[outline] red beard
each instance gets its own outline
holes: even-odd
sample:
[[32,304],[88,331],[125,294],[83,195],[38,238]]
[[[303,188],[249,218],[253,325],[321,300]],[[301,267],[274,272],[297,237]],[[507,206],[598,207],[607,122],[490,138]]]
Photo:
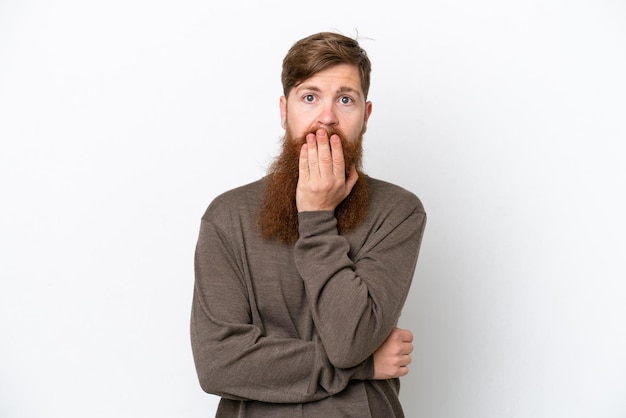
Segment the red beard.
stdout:
[[[271,166],[267,178],[266,188],[260,205],[259,216],[259,225],[262,236],[266,239],[276,239],[283,243],[292,244],[299,238],[298,225],[298,213],[296,205],[295,196],[299,173],[299,158],[301,146],[305,143],[305,135],[296,140],[288,129],[283,141],[281,153]],[[358,170],[359,178],[350,193],[337,207],[335,211],[339,234],[357,226],[365,218],[369,197],[367,182],[364,174],[361,170],[362,158],[362,134],[353,142],[346,141],[344,136],[338,131],[328,131],[328,138],[333,134],[337,134],[341,139],[346,170],[353,166]]]

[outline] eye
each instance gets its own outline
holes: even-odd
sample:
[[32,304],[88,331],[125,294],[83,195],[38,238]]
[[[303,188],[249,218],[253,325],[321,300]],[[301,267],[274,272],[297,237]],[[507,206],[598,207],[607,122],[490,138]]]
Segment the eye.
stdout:
[[342,96],[340,99],[340,102],[343,104],[348,104],[352,103],[352,99],[350,97],[346,96]]
[[315,100],[315,96],[311,94],[308,94],[304,96],[304,101],[310,103],[314,102]]

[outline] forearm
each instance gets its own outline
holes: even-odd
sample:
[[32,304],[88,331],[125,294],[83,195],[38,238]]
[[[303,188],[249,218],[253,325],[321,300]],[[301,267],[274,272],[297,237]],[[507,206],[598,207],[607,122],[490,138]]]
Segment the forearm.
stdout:
[[305,284],[315,323],[332,363],[339,367],[348,367],[356,365],[372,354],[386,338],[397,323],[412,280],[426,216],[420,212],[412,212],[385,225],[370,237],[362,249],[351,257],[349,244],[346,238],[338,234],[332,212],[312,212],[300,214],[300,237],[294,252],[296,264]]
[[282,403],[298,403],[319,400],[337,393],[344,389],[351,379],[367,379],[373,377],[373,361],[369,359],[356,367],[348,369],[338,369],[329,362],[323,346],[317,337],[314,341],[268,336],[263,336],[259,328],[249,324],[228,324],[220,321],[202,307],[202,303],[196,294],[193,305],[191,327],[191,338],[196,368],[201,386],[206,392],[232,399]]

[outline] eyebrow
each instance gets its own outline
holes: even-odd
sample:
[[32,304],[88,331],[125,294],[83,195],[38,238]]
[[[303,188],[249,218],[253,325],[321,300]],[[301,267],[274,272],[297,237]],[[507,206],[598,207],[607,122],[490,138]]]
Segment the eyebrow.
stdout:
[[[360,97],[362,96],[359,90],[346,86],[342,86],[335,92],[339,94],[347,93],[351,93],[356,95]],[[298,92],[304,91],[321,92],[321,89],[315,86],[304,85],[300,85],[294,89]]]

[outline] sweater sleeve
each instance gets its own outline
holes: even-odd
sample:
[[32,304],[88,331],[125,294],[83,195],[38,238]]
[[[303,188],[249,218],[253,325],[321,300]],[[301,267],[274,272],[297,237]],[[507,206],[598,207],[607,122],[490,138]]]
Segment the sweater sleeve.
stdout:
[[324,347],[319,337],[311,341],[265,334],[261,328],[253,324],[253,315],[242,272],[229,242],[228,236],[213,222],[202,220],[195,256],[195,281],[191,320],[191,338],[193,354],[200,385],[206,392],[237,400],[253,400],[276,403],[299,403],[319,400],[339,392],[345,388],[351,379],[369,379],[373,374],[373,364],[371,359],[349,368],[340,369],[330,363]]
[[299,225],[300,237],[295,246],[295,259],[298,270],[304,281],[314,321],[331,363],[338,367],[353,367],[367,359],[382,343],[397,323],[412,281],[426,221],[426,215],[419,201],[415,198],[402,202],[393,202],[388,212],[378,214],[378,220],[366,243],[357,254],[351,254],[348,240],[338,232],[333,211],[303,212],[299,214]]

